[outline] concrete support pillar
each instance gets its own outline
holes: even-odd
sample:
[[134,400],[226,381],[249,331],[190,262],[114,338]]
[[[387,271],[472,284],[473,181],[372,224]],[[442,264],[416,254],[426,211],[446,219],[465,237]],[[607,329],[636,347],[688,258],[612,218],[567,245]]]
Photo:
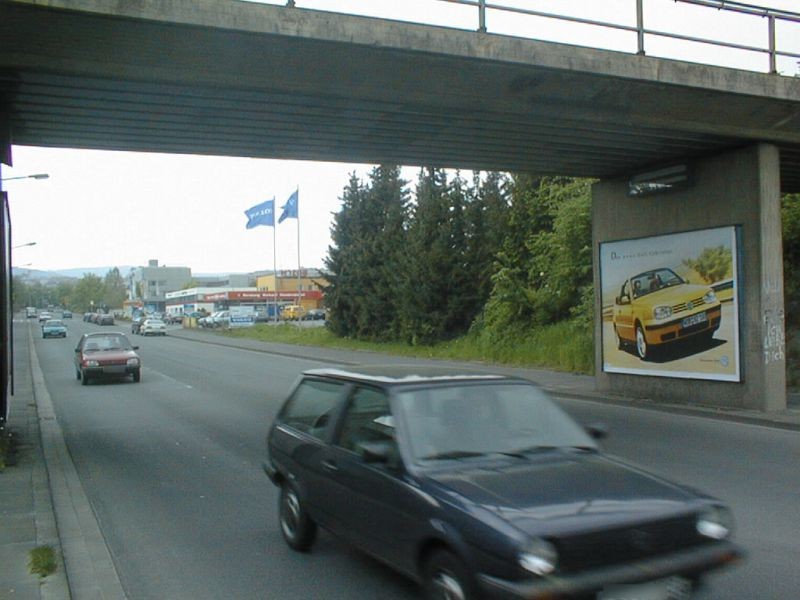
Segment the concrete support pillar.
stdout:
[[782,239],[780,205],[779,152],[775,146],[761,144],[723,154],[690,161],[691,182],[687,188],[649,196],[633,197],[628,195],[627,178],[600,182],[593,187],[593,227],[595,290],[601,290],[600,243],[723,227],[736,226],[738,241],[738,316],[740,381],[721,381],[640,374],[604,372],[602,335],[604,331],[602,294],[598,291],[595,305],[596,379],[598,389],[618,394],[663,401],[694,403],[724,407],[773,411],[786,409]]

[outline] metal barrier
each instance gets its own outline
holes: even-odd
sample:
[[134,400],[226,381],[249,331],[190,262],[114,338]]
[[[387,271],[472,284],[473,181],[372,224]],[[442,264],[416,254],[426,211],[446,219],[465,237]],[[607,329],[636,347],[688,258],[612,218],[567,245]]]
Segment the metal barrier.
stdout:
[[[754,46],[646,28],[644,22],[644,0],[630,0],[636,4],[636,26],[578,17],[506,5],[488,0],[435,0],[437,1],[477,8],[478,23],[477,32],[487,33],[486,16],[488,11],[499,11],[599,27],[636,34],[637,38],[637,54],[644,55],[646,36],[672,39],[684,42],[698,43],[744,51],[766,54],[769,61],[769,73],[778,74],[777,61],[779,57],[794,59],[800,59],[800,53],[777,49],[776,24],[780,22],[793,23],[800,26],[800,14],[786,10],[770,8],[731,0],[671,0],[675,3],[680,3],[751,16],[767,20],[767,46]],[[286,0],[286,7],[295,7],[300,0]]]

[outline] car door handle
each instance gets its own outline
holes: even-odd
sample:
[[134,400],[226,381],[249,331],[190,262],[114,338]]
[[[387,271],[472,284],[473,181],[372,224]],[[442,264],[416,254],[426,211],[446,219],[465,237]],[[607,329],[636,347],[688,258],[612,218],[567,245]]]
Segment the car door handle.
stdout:
[[338,466],[334,461],[330,460],[322,460],[322,465],[325,470],[332,471],[337,471],[339,470]]

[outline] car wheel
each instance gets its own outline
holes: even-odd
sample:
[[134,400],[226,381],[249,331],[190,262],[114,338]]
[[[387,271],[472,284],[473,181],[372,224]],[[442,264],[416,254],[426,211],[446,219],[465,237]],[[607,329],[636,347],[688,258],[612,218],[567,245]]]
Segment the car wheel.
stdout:
[[477,587],[473,578],[466,567],[458,557],[446,550],[439,550],[434,552],[426,563],[423,582],[426,600],[473,600],[477,597]]
[[317,527],[302,505],[299,495],[294,486],[287,482],[282,485],[279,502],[279,513],[281,532],[287,544],[293,549],[300,552],[308,551],[314,543],[317,531]]
[[89,379],[88,375],[84,372],[83,372],[80,377],[82,385],[88,385]]
[[644,332],[643,328],[640,324],[636,324],[636,345],[637,353],[641,360],[646,360],[649,356],[650,352]]
[[137,370],[132,374],[133,382],[139,382],[141,378],[141,374],[140,370]]
[[76,369],[76,378],[77,380],[81,380],[81,374],[80,370]]

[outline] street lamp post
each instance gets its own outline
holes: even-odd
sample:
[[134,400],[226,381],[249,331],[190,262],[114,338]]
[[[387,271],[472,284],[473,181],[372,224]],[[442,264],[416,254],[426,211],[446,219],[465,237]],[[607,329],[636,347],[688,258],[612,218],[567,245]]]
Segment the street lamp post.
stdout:
[[0,179],[0,182],[4,182],[13,180],[28,179],[34,179],[41,180],[49,178],[49,174],[45,173],[37,173],[39,174],[34,174],[22,176],[18,176]]

